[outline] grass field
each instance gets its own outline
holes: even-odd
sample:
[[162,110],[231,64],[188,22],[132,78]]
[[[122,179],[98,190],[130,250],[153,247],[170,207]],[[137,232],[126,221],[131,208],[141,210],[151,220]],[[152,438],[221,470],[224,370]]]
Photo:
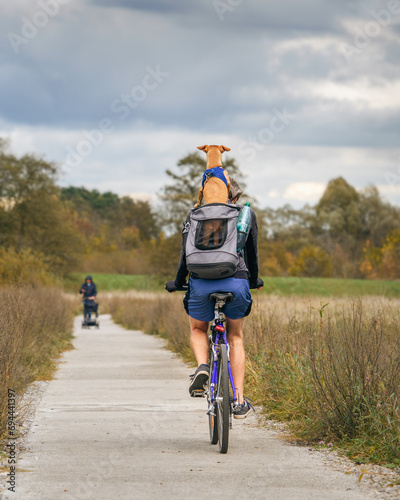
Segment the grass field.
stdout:
[[264,284],[263,293],[283,295],[316,296],[333,296],[342,297],[349,296],[353,297],[366,296],[400,297],[400,281],[394,281],[351,279],[319,278],[297,278],[293,277],[285,278],[270,277],[264,279]]
[[[261,294],[274,294],[284,296],[296,295],[301,296],[331,296],[342,297],[371,296],[400,297],[400,281],[321,278],[285,278],[269,277],[264,279],[265,285]],[[163,291],[166,279],[147,275],[127,275],[94,273],[93,278],[100,291],[106,291],[119,290],[124,291],[133,289],[141,291]],[[65,290],[72,292],[78,292],[80,285],[84,282],[85,275],[80,273],[71,273],[68,277],[64,278],[63,283]]]
[[[95,283],[99,291],[111,291],[116,290],[125,291],[129,290],[152,291],[162,290],[164,281],[159,278],[147,275],[125,275],[117,274],[95,273],[92,276]],[[79,287],[84,283],[85,274],[81,273],[71,273],[63,279],[63,284],[65,291],[79,293]]]

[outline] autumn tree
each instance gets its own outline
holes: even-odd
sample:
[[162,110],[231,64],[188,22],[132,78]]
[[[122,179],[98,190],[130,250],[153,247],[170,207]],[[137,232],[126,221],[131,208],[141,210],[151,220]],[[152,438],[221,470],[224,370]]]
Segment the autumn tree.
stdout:
[[71,267],[75,261],[76,253],[75,249],[80,246],[80,238],[69,218],[69,214],[60,200],[59,189],[56,185],[57,169],[55,165],[33,155],[25,155],[19,158],[6,152],[3,146],[0,152],[0,243],[5,247],[11,247],[18,251],[27,248],[43,254],[52,267],[59,270],[64,270]]
[[[62,199],[65,201],[77,211],[81,220],[87,220],[89,226],[93,235],[100,231],[108,231],[108,237],[113,239],[117,244],[123,241],[132,241],[133,233],[138,232],[135,237],[143,241],[147,241],[158,236],[159,230],[159,222],[149,202],[147,201],[137,201],[128,196],[119,197],[117,194],[110,192],[101,193],[97,190],[89,190],[83,187],[70,186],[61,190]],[[121,239],[120,237],[123,232],[125,236]],[[109,229],[104,229],[106,224]]]
[[400,227],[389,232],[383,242],[381,247],[375,247],[368,242],[364,249],[364,258],[360,266],[360,268],[366,277],[372,278],[395,279],[400,279]]
[[360,199],[361,229],[363,241],[368,240],[371,245],[380,246],[390,232],[400,227],[400,208],[382,200],[382,198],[378,190],[375,186],[370,186],[360,192]]
[[319,247],[313,246],[309,246],[301,249],[295,261],[293,266],[290,270],[290,272],[293,276],[306,277],[332,277],[333,267],[329,254],[326,251]]

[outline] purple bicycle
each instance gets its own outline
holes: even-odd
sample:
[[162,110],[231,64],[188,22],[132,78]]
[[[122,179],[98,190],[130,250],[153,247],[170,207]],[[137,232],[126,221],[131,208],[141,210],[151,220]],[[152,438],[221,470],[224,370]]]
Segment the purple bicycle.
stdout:
[[[230,365],[230,347],[227,340],[226,331],[224,324],[226,320],[223,312],[223,308],[226,303],[232,301],[234,295],[229,292],[216,292],[209,295],[209,300],[215,302],[214,313],[214,320],[210,328],[209,343],[209,360],[210,374],[207,385],[205,390],[200,390],[195,393],[193,397],[207,397],[208,405],[208,411],[210,440],[211,444],[219,444],[219,451],[222,453],[227,453],[229,440],[229,431],[232,427],[232,417],[234,406],[238,403],[237,392],[234,385],[233,377]],[[186,291],[189,288],[185,285],[178,290]]]
[[[211,444],[219,444],[219,451],[222,453],[227,453],[229,441],[229,431],[232,427],[232,416],[234,408],[238,403],[238,395],[235,387],[230,364],[230,349],[224,324],[226,320],[223,312],[223,308],[226,303],[232,301],[233,297],[233,293],[220,291],[209,295],[209,300],[215,302],[214,313],[214,319],[210,329],[209,342],[209,359],[210,375],[205,390],[200,390],[195,393],[193,397],[206,397],[208,402],[208,409],[207,413],[209,421],[209,431]],[[189,287],[185,285],[175,290],[186,291]]]
[[209,426],[210,440],[211,444],[219,444],[219,451],[222,453],[227,453],[229,440],[229,431],[232,427],[232,417],[234,406],[237,402],[237,392],[235,388],[230,363],[230,347],[227,340],[225,325],[224,327],[225,319],[222,309],[226,303],[232,301],[233,297],[232,293],[225,293],[222,292],[210,294],[209,299],[215,302],[214,314],[215,313],[214,321],[211,327],[209,363],[210,369],[210,375],[206,390],[204,394],[207,398],[209,407],[207,412],[209,419]]

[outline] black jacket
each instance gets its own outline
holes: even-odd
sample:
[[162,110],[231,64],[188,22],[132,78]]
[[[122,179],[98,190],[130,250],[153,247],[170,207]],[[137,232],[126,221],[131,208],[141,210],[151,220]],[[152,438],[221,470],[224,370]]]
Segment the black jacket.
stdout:
[[[84,284],[80,287],[79,293],[82,294],[83,292],[83,298],[88,298],[93,296],[96,297],[97,295],[97,288],[95,284],[91,280],[91,283],[87,284],[86,279],[92,279],[90,278],[92,277],[88,276],[85,280]],[[83,289],[86,291],[82,292],[82,290]]]
[[[244,258],[240,255],[238,269],[233,277],[236,278],[248,279],[251,286],[255,286],[257,284],[258,276],[258,229],[256,215],[252,209],[251,212],[251,220],[249,232],[245,247]],[[189,212],[184,223],[184,227],[182,235],[182,245],[181,256],[176,275],[175,284],[178,288],[185,284],[188,273],[186,265],[186,258],[185,251],[187,235],[187,230],[186,225],[188,222],[190,212]]]

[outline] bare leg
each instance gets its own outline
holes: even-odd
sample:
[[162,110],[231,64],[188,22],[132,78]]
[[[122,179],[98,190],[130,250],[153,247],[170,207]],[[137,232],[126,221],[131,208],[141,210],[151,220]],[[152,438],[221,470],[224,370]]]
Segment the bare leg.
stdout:
[[190,341],[191,347],[196,359],[198,365],[203,364],[208,364],[209,343],[207,337],[208,325],[210,324],[206,321],[201,321],[190,317],[191,337]]
[[245,353],[243,343],[243,330],[244,318],[237,319],[235,320],[227,318],[227,331],[228,341],[231,347],[230,354],[230,358],[232,373],[236,390],[238,391],[238,401],[241,405],[243,402],[244,379],[245,371]]

